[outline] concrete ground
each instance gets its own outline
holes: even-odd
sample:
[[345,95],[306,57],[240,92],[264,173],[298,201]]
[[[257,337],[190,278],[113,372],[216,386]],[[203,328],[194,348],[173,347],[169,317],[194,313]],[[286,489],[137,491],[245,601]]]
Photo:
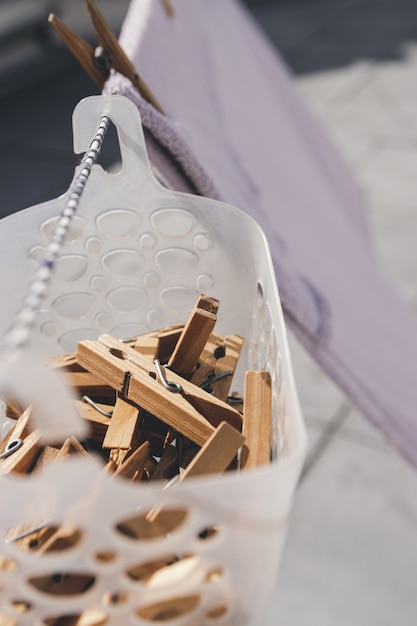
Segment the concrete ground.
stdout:
[[[267,626],[413,626],[417,620],[417,595],[414,587],[417,568],[417,475],[347,401],[341,392],[327,379],[291,336],[292,355],[300,397],[310,437],[308,456],[298,491],[279,578]],[[417,99],[417,2],[413,0],[246,0],[249,7],[292,70],[300,93],[350,165],[365,194],[365,205],[372,241],[384,272],[411,307],[417,308]],[[35,78],[13,91],[0,83],[0,176],[0,216],[53,197],[66,190],[76,161],[71,154],[71,112],[82,97],[98,92],[88,78],[67,58],[59,74],[45,68]]]
[[[301,402],[310,437],[308,456],[298,491],[287,544],[268,626],[411,626],[417,622],[417,596],[415,586],[417,567],[417,475],[346,400],[292,339],[292,354]],[[409,0],[295,0],[291,2],[251,3],[259,21],[291,68],[302,96],[350,165],[365,194],[365,206],[372,241],[382,269],[402,296],[416,309],[417,303],[417,2]]]

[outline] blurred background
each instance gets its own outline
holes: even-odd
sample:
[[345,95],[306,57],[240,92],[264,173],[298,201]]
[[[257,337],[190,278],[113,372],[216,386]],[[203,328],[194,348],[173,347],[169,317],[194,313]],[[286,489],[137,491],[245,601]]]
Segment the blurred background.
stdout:
[[[308,357],[291,335],[290,342],[297,384],[309,434],[308,455],[297,496],[280,575],[267,626],[413,626],[417,617],[417,595],[414,588],[417,565],[417,478],[414,472],[385,442]],[[369,235],[382,269],[395,289],[415,310],[417,306],[417,92],[417,0],[246,0],[245,4],[293,75],[295,86],[323,130],[336,145],[362,189]],[[79,34],[95,43],[83,0],[0,0],[0,217],[56,196],[67,190],[77,158],[72,154],[71,114],[79,99],[99,92],[96,87],[56,38],[46,20],[52,10]],[[117,34],[125,15],[129,0],[97,0],[97,4]],[[103,159],[111,163],[115,155],[108,141]]]

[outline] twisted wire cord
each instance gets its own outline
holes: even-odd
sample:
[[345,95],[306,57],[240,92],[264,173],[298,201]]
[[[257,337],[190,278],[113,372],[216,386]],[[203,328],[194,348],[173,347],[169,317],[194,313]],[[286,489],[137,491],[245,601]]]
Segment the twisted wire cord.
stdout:
[[46,298],[56,261],[59,255],[73,218],[78,208],[80,200],[93,167],[97,160],[110,121],[108,116],[103,115],[92,140],[80,163],[79,171],[69,187],[67,199],[44,251],[42,258],[38,266],[23,298],[20,308],[3,340],[2,352],[10,357],[19,353],[29,341],[31,331],[34,325],[37,313],[41,307],[42,301]]

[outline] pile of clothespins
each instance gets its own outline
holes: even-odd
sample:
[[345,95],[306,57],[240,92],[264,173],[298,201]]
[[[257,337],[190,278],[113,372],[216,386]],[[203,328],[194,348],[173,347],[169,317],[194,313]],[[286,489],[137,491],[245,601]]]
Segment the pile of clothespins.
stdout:
[[48,366],[61,369],[77,396],[75,403],[77,410],[88,426],[88,435],[82,443],[72,437],[60,445],[41,446],[38,432],[30,429],[30,408],[19,408],[11,402],[7,405],[7,416],[17,419],[15,424],[0,442],[0,473],[35,471],[46,463],[57,461],[71,454],[93,454],[102,459],[105,471],[132,481],[166,480],[181,481],[188,477],[253,467],[271,462],[271,381],[269,373],[264,371],[246,371],[244,397],[230,390],[244,339],[237,335],[222,336],[214,332],[219,302],[214,298],[200,295],[184,325],[173,326],[122,341],[105,334],[96,341],[86,340],[79,343],[76,352],[53,358]]

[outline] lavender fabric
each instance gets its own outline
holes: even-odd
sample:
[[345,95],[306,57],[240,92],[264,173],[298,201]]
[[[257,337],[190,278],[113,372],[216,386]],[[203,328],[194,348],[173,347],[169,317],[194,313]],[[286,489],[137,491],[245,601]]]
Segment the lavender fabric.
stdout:
[[125,78],[114,73],[105,86],[106,93],[121,93],[134,101],[141,112],[150,159],[172,188],[219,198],[244,210],[255,218],[268,236],[287,324],[327,373],[345,392],[351,401],[411,463],[417,466],[417,386],[414,379],[417,368],[417,318],[386,282],[369,247],[361,193],[347,168],[301,100],[286,67],[237,0],[183,0],[175,3],[175,18],[168,18],[159,2],[151,0],[132,0],[121,34],[122,45],[166,111],[164,117],[147,104]]

